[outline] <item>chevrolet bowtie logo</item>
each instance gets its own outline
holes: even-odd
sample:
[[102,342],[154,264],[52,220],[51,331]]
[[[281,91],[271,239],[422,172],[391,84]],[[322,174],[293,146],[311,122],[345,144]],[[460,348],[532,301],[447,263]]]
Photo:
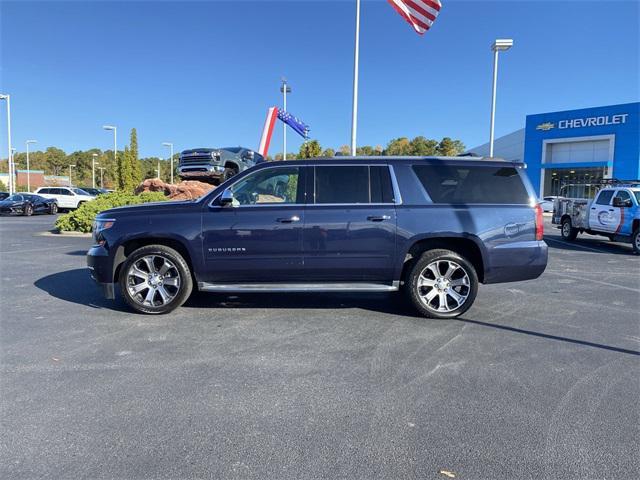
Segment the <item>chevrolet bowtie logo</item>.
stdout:
[[537,126],[536,129],[537,130],[547,131],[552,129],[555,128],[555,124],[551,122],[545,122],[547,123],[543,123]]

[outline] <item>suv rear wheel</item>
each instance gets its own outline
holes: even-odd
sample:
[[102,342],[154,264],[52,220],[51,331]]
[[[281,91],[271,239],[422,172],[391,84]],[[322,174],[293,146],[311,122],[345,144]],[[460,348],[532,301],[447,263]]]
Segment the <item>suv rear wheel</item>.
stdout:
[[188,265],[183,257],[174,249],[161,245],[149,245],[135,250],[127,259],[121,270],[119,282],[122,295],[129,306],[140,313],[153,314],[160,314],[167,313],[181,306],[187,299],[191,293],[193,286],[192,278]]
[[475,269],[471,263],[456,252],[443,249],[426,251],[413,266],[408,276],[405,287],[410,298],[416,309],[423,315],[430,318],[445,319],[457,317],[467,311],[473,303],[477,294],[478,286],[478,278]]

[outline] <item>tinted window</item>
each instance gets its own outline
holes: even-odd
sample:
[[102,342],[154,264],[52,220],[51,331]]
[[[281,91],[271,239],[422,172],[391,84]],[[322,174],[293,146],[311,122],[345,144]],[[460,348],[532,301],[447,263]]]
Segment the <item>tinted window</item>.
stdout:
[[320,166],[315,168],[315,204],[346,204],[369,203],[369,166]]
[[13,195],[7,198],[8,201],[23,201],[24,199],[22,195]]
[[609,205],[614,192],[613,190],[605,190],[601,191],[596,201],[596,204],[601,205]]
[[79,195],[90,195],[87,191],[77,188],[75,188],[71,190]]
[[393,203],[394,200],[393,195],[393,190],[388,166],[370,166],[371,203]]
[[487,204],[491,203],[512,204],[529,204],[529,196],[516,169],[511,167],[459,166],[435,165],[414,165],[413,169],[422,184],[434,203],[472,203]]
[[280,168],[271,168],[259,170],[254,173],[247,176],[230,187],[234,196],[233,206],[261,204],[288,204],[303,203],[298,201],[299,191],[299,169],[296,167],[282,167]]
[[49,194],[51,189],[48,188],[38,189],[38,194]]

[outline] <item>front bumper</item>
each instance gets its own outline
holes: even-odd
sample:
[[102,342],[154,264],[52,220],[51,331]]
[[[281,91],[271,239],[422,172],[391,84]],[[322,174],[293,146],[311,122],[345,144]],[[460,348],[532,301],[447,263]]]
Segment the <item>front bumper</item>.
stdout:
[[91,277],[101,288],[104,296],[108,299],[115,299],[115,284],[113,281],[113,274],[112,261],[107,250],[103,247],[98,245],[93,245],[87,253],[87,266],[89,269]]
[[222,166],[215,166],[204,164],[195,164],[189,165],[182,166],[178,168],[178,172],[179,176],[184,178],[191,177],[205,177],[210,178],[212,177],[217,178],[221,177],[224,173],[225,168]]
[[14,207],[8,207],[1,209],[0,210],[0,215],[23,215],[24,213],[24,206],[18,206]]

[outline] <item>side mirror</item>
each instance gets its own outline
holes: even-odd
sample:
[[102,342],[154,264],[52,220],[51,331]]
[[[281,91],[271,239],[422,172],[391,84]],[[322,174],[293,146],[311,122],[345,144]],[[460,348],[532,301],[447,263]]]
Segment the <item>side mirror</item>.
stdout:
[[616,197],[614,197],[613,202],[613,206],[616,207],[623,208],[630,207],[631,205],[629,200],[624,200],[620,198]]
[[254,152],[252,151],[247,151],[244,156],[245,159],[249,160],[253,160],[254,158]]
[[222,206],[227,206],[232,204],[233,202],[234,196],[233,198],[233,193],[230,188],[226,188],[221,195],[218,200],[218,203]]

